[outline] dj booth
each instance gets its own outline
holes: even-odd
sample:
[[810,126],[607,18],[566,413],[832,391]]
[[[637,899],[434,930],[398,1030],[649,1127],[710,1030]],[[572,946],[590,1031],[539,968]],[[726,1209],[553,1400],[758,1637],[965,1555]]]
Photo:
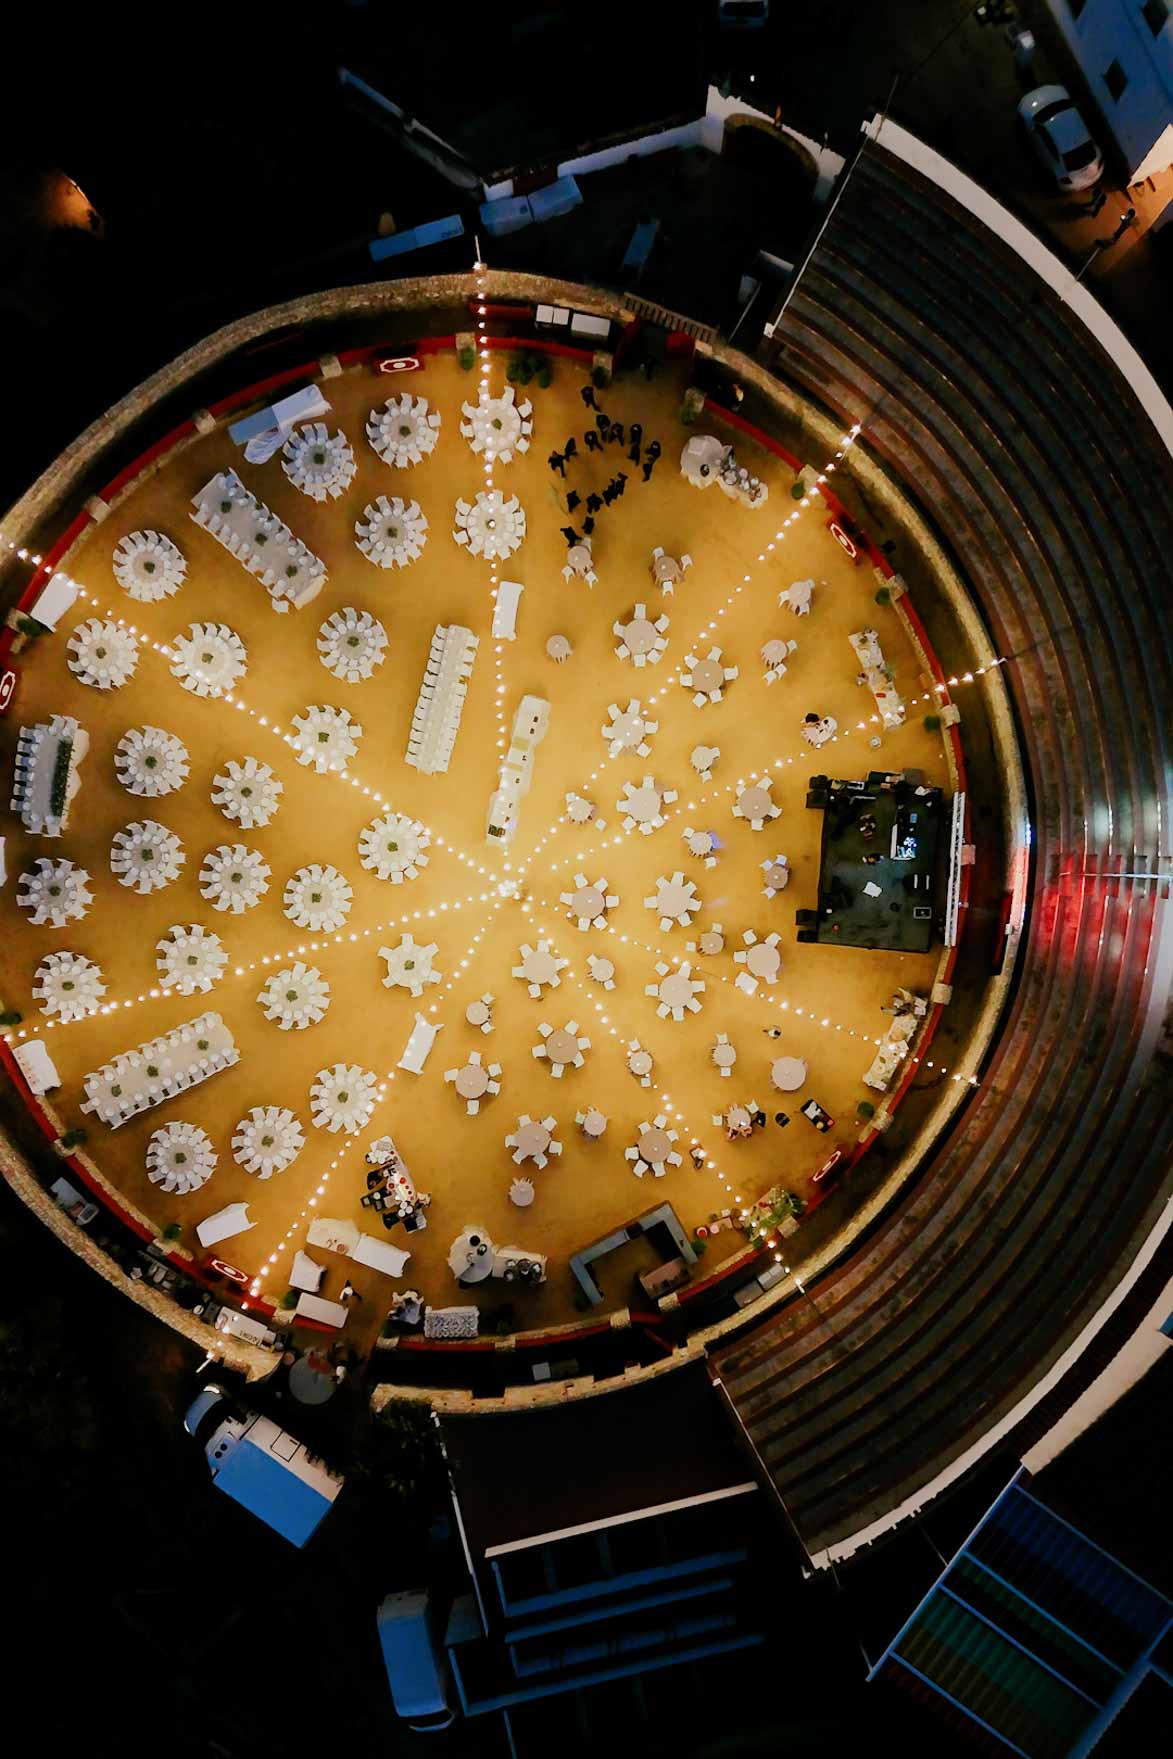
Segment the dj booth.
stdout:
[[798,940],[909,952],[925,952],[942,934],[946,892],[941,858],[947,806],[941,788],[925,786],[918,771],[870,772],[864,781],[812,777],[805,804],[823,814],[817,909],[797,912]]

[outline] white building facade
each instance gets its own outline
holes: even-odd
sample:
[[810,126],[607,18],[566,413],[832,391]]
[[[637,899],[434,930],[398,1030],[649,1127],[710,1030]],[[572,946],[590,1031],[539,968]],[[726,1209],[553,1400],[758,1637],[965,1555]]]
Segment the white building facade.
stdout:
[[1050,9],[1087,82],[1127,164],[1129,183],[1138,183],[1167,169],[1173,162],[1173,0],[1048,0]]

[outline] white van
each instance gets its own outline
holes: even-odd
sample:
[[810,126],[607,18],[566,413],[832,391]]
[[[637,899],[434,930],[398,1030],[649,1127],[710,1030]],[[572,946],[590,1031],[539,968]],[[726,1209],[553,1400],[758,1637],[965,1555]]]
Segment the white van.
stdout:
[[450,1706],[451,1678],[442,1647],[437,1609],[430,1603],[427,1592],[407,1591],[387,1595],[378,1612],[378,1630],[395,1711],[415,1733],[445,1730],[455,1721],[457,1712]]

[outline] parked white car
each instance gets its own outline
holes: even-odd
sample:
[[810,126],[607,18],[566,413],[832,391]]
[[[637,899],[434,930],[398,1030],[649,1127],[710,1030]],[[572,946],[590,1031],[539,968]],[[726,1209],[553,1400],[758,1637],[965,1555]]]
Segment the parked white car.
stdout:
[[1090,189],[1101,180],[1104,168],[1100,152],[1066,88],[1058,85],[1044,85],[1026,94],[1018,105],[1018,117],[1033,143],[1037,154],[1062,190],[1072,192]]

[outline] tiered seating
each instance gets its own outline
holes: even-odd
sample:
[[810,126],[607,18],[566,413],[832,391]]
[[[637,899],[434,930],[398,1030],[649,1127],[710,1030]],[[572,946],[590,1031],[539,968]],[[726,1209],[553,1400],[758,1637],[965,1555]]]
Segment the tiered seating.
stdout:
[[1173,537],[1167,454],[1113,364],[1020,259],[950,199],[877,146],[868,145],[777,331],[775,368],[851,425],[930,520],[981,604],[1013,698],[1033,798],[1030,906],[1017,989],[981,1087],[913,1189],[859,1249],[804,1297],[716,1356],[723,1383],[811,1550],[845,1540],[895,1507],[963,1453],[1032,1387],[1113,1287],[1154,1218],[1171,1151],[1171,1114],[1146,1076],[1164,996],[1154,992],[1160,885],[1156,875],[1166,791],[1170,644],[1166,590]]
[[469,629],[457,625],[437,625],[433,636],[426,668],[412,720],[405,761],[427,775],[448,770],[458,731],[466,693],[479,642]]

